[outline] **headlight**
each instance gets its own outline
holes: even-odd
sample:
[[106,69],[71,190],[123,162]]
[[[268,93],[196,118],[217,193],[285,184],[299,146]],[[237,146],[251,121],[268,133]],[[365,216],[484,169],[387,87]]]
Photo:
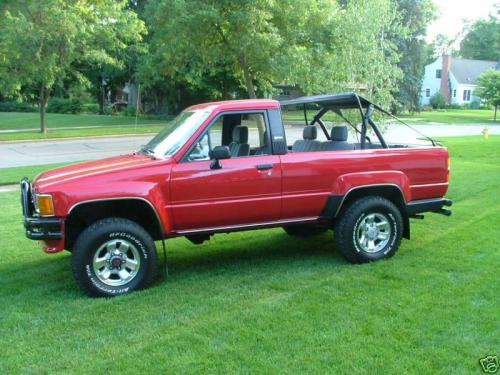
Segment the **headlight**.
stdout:
[[34,194],[33,197],[33,201],[36,212],[41,216],[54,216],[54,209],[52,197],[50,194]]

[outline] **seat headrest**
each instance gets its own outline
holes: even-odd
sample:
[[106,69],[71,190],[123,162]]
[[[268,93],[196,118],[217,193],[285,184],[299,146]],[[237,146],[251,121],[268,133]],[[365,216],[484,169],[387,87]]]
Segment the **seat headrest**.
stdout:
[[348,137],[348,131],[347,126],[343,125],[339,125],[341,126],[334,126],[331,130],[331,140],[333,141],[342,142],[347,141]]
[[303,139],[308,140],[315,140],[317,137],[317,128],[314,126],[305,126],[303,130]]
[[248,127],[239,125],[234,127],[232,133],[232,141],[238,143],[247,143],[248,141]]

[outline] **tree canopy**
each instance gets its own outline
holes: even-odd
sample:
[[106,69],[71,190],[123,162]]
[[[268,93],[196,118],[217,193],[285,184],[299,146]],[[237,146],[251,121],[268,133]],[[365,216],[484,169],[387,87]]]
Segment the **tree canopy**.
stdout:
[[400,105],[392,107],[414,110],[418,107],[424,50],[423,36],[433,13],[432,0],[237,0],[156,0],[48,0],[43,2],[32,0],[4,0],[0,4],[0,99],[15,97],[36,101],[40,112],[41,129],[46,132],[45,109],[50,96],[92,95],[99,104],[100,113],[104,113],[106,91],[122,88],[128,81],[141,86],[141,97],[148,110],[175,112],[189,104],[205,100],[268,96],[279,91],[278,87],[290,86],[309,94],[356,91],[386,106],[399,101]]
[[500,60],[500,20],[495,16],[491,15],[487,20],[479,20],[472,24],[469,31],[466,34],[460,44],[460,55],[465,58],[484,60],[492,60],[496,61]]
[[481,75],[478,79],[478,88],[474,92],[474,94],[486,100],[489,104],[493,106],[495,110],[494,115],[495,122],[497,118],[497,111],[500,104],[500,70],[489,70]]
[[101,0],[49,0],[41,2],[37,1],[22,0],[20,1],[8,1],[3,5],[0,21],[0,88],[4,94],[15,96],[23,93],[23,87],[29,86],[35,89],[34,96],[38,100],[41,122],[41,130],[46,133],[45,109],[55,83],[69,78],[81,84],[88,84],[88,79],[77,67],[82,64],[101,66],[106,65],[120,68],[123,62],[117,57],[117,52],[126,48],[129,43],[140,40],[146,30],[143,22],[138,19],[135,12],[126,9],[127,1]]
[[341,4],[326,0],[285,0],[281,1],[253,0],[208,2],[201,0],[163,0],[146,6],[146,18],[150,26],[151,38],[150,54],[144,59],[141,71],[142,78],[151,83],[164,77],[177,81],[183,81],[187,86],[200,87],[210,82],[221,95],[223,82],[231,82],[245,89],[248,98],[272,92],[274,84],[287,84],[300,87],[305,93],[317,93],[335,90],[366,90],[369,96],[375,95],[386,102],[391,101],[391,94],[401,73],[396,65],[398,56],[393,39],[402,29],[398,16],[391,0],[373,0],[369,2],[354,0]]
[[398,65],[402,72],[403,76],[398,85],[398,92],[396,96],[401,107],[406,110],[415,111],[419,109],[422,83],[422,79],[426,57],[426,44],[424,38],[428,23],[435,17],[435,6],[431,0],[398,0],[397,3],[402,18],[401,23],[406,26],[407,34],[396,36],[396,42],[400,58]]

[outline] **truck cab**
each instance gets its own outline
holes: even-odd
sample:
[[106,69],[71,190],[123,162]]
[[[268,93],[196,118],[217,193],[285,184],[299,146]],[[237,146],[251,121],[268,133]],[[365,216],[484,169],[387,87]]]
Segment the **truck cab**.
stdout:
[[[91,296],[113,296],[146,287],[152,283],[157,271],[157,255],[154,241],[183,236],[200,245],[214,234],[281,226],[291,236],[312,236],[333,229],[335,247],[349,262],[362,263],[390,257],[395,254],[402,238],[410,239],[410,217],[420,217],[424,211],[449,215],[450,200],[444,198],[449,182],[449,162],[447,150],[429,139],[429,145],[389,144],[371,116],[374,110],[386,111],[354,93],[299,98],[281,103],[274,100],[241,100],[201,104],[187,108],[142,148],[135,153],[56,169],[43,173],[30,183],[26,178],[21,182],[22,202],[27,237],[43,241],[45,252],[71,251],[74,277],[82,290]],[[304,109],[304,124],[284,125],[281,112],[284,107]],[[341,124],[329,124],[329,113],[343,119]],[[308,106],[314,106],[318,111],[308,120]],[[352,120],[352,112],[358,113],[359,121]]]

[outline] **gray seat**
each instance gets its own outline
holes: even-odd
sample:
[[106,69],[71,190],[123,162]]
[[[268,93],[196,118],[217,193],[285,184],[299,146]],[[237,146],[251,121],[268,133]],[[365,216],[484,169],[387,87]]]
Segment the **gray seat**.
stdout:
[[263,134],[263,144],[261,148],[256,149],[254,155],[264,155],[268,154],[267,139],[267,131],[264,131]]
[[355,148],[352,143],[347,142],[348,136],[348,131],[347,126],[343,125],[338,126],[334,126],[331,130],[331,140],[326,142],[322,142],[322,150],[328,151],[339,150],[354,150]]
[[320,151],[322,145],[320,141],[316,141],[317,135],[317,128],[314,126],[306,126],[303,130],[303,139],[295,141],[292,147],[292,151],[297,152],[309,152]]
[[233,128],[232,135],[232,141],[229,146],[231,157],[249,156],[250,152],[250,147],[248,143],[248,127],[239,125]]

